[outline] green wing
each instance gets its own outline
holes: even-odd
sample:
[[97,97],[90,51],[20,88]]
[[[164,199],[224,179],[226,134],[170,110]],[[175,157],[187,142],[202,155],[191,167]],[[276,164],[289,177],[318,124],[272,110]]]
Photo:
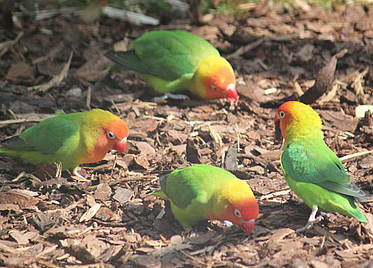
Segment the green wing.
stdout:
[[205,57],[211,55],[219,56],[219,52],[207,41],[197,36],[185,31],[152,31],[145,34],[135,40],[131,45],[129,51],[125,52],[108,52],[105,56],[120,65],[143,74],[149,74],[168,81],[175,80],[188,73],[193,73],[201,60]]
[[35,151],[40,152],[46,154],[53,154],[57,152],[69,139],[78,134],[79,130],[79,124],[77,124],[75,120],[71,120],[71,116],[67,115],[63,115],[61,116],[55,117],[47,119],[34,126],[27,129],[19,136],[11,139],[6,142],[3,146],[11,150],[22,151]]
[[328,190],[363,199],[367,198],[367,195],[355,186],[350,183],[350,178],[339,159],[322,140],[311,140],[304,144],[294,143],[288,143],[281,157],[281,163],[284,173],[299,182],[307,182],[316,184]]
[[163,192],[167,197],[169,199],[178,207],[182,209],[186,208],[195,200],[198,195],[198,191],[197,186],[193,185],[193,181],[190,176],[193,174],[183,172],[183,169],[177,170],[168,175],[169,176],[161,177],[160,180],[161,188]]

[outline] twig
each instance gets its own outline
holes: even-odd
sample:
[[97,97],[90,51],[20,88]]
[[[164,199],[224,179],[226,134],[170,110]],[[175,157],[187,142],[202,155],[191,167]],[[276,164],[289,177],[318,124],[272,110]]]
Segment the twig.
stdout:
[[241,47],[231,54],[226,56],[226,58],[230,59],[231,58],[237,58],[251,50],[257,47],[261,44],[267,39],[265,38],[261,38],[253,42],[248,44],[242,47]]
[[369,151],[359,152],[353,154],[347,155],[340,158],[339,158],[342,163],[354,160],[362,156],[367,155],[373,153],[373,150]]
[[136,25],[146,24],[153,25],[157,25],[159,24],[159,20],[155,18],[147,16],[142,14],[115,8],[109,6],[105,6],[102,11],[105,15],[111,18],[114,18],[129,22]]
[[89,85],[87,92],[87,96],[86,103],[87,108],[90,109],[91,103],[91,99],[92,89]]
[[63,68],[60,74],[55,76],[48,82],[44,84],[36,86],[30,87],[29,86],[28,90],[35,90],[39,92],[45,92],[49,90],[50,88],[55,87],[60,85],[63,80],[67,77],[68,71],[69,70],[73,54],[73,52],[71,52],[69,58],[67,62]]
[[261,196],[260,199],[261,200],[267,199],[271,198],[285,195],[291,192],[291,190],[289,189],[285,190],[284,190],[276,192]]
[[19,40],[23,35],[25,33],[23,32],[24,31],[20,32],[14,40],[7,41],[0,43],[0,57],[6,53],[10,47],[14,46]]
[[8,120],[0,121],[0,127],[9,125],[13,124],[30,123],[37,123],[45,119],[56,115],[52,115],[47,114],[44,118],[30,118],[12,119]]

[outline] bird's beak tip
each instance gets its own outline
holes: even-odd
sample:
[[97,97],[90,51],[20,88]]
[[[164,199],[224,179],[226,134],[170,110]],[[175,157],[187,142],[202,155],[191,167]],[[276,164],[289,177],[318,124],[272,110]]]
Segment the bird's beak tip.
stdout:
[[127,142],[127,137],[124,137],[124,138],[115,144],[115,149],[117,150],[118,154],[122,154],[126,148]]

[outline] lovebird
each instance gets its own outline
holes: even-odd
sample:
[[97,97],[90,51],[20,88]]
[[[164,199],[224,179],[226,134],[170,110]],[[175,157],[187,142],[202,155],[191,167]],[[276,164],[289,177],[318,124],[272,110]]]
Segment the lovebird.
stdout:
[[358,209],[358,200],[370,199],[368,195],[351,183],[350,178],[338,157],[326,144],[323,139],[322,124],[320,116],[309,106],[297,101],[289,101],[284,103],[279,107],[275,116],[275,123],[279,125],[284,142],[284,148],[281,158],[281,165],[285,180],[289,186],[312,210],[307,223],[304,227],[297,229],[297,232],[303,231],[309,229],[315,221],[321,219],[320,217],[316,218],[316,214],[319,209],[329,212],[336,212],[356,218],[359,222],[368,222],[363,213]]
[[238,95],[236,89],[235,75],[231,65],[225,58],[221,57],[217,49],[204,39],[185,31],[177,30],[149,31],[133,41],[128,51],[110,51],[104,55],[117,64],[126,68],[140,73],[145,81],[157,92],[162,94],[179,92],[183,90],[188,90],[202,99],[213,99],[224,98],[238,100]]
[[170,202],[171,210],[175,217],[184,228],[190,227],[203,220],[208,219],[226,221],[236,224],[248,234],[252,231],[255,221],[259,213],[259,208],[250,186],[244,181],[239,179],[231,173],[221,168],[201,164],[178,169],[172,172],[168,175],[160,178],[160,182],[161,190],[152,193],[161,198]]
[[60,162],[62,166],[62,170],[72,169],[75,175],[82,177],[76,170],[80,164],[97,162],[103,159],[108,151],[115,148],[119,154],[125,150],[129,131],[127,125],[118,117],[110,112],[99,109],[94,109],[88,112],[80,112],[60,115],[46,119],[27,129],[18,136],[9,139],[0,145],[0,154],[4,154],[13,157],[20,158],[32,164],[38,164],[50,162]]

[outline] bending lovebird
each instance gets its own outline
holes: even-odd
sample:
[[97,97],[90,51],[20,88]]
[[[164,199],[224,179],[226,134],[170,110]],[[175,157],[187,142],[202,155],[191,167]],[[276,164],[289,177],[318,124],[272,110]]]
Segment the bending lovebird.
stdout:
[[184,228],[192,226],[203,220],[207,219],[229,221],[241,227],[247,234],[251,232],[254,226],[255,220],[258,216],[259,210],[256,200],[250,187],[245,181],[239,179],[231,173],[221,168],[207,165],[200,164],[175,170],[168,175],[160,178],[161,190],[151,193],[170,202],[171,209],[175,217]]
[[22,132],[19,136],[11,138],[0,145],[0,154],[4,154],[10,156],[20,158],[30,163],[35,164],[50,162],[61,162],[63,170],[72,169],[75,175],[82,177],[77,171],[79,164],[97,162],[103,159],[108,151],[112,149],[116,149],[120,155],[125,149],[128,135],[128,127],[120,118],[110,112],[99,109],[93,109],[92,111],[58,115],[58,116],[46,119]]
[[132,42],[128,51],[111,51],[105,54],[106,57],[129,70],[133,70],[141,74],[144,80],[157,92],[162,94],[179,92],[183,90],[188,90],[203,99],[212,99],[225,98],[238,100],[234,72],[230,64],[227,60],[220,56],[219,53],[208,41],[185,31],[176,30],[172,31],[152,31],[144,34]]
[[369,196],[357,187],[352,184],[350,178],[338,157],[325,143],[323,139],[322,122],[318,114],[309,106],[297,101],[288,101],[280,106],[275,116],[275,124],[279,123],[280,130],[284,140],[284,150],[281,156],[281,164],[285,179],[289,186],[312,210],[307,223],[303,228],[296,229],[299,231],[303,231],[310,228],[317,219],[316,214],[319,208],[328,212],[336,212],[356,218],[359,222],[368,222],[363,213],[358,209],[358,199],[369,199]]

